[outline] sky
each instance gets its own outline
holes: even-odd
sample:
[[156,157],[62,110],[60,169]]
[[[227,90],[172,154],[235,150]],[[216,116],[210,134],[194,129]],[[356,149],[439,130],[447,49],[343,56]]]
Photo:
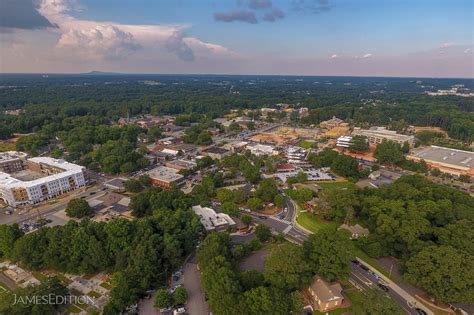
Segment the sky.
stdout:
[[0,73],[80,73],[94,71],[129,73],[201,74],[255,74],[435,77],[474,77],[474,2],[469,0],[59,0],[0,0]]

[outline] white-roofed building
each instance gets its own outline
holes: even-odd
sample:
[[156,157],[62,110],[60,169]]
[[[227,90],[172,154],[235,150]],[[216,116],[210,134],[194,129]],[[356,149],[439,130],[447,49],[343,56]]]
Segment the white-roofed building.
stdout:
[[65,193],[69,192],[86,185],[84,173],[84,167],[63,160],[46,157],[36,157],[25,160],[25,169],[18,172],[10,173],[0,172],[0,198],[6,203],[14,207],[29,204],[36,204],[42,201],[54,198]]
[[269,156],[274,155],[278,155],[279,153],[274,147],[270,145],[256,144],[251,144],[253,145],[248,145],[247,148],[253,155],[258,156],[262,156],[266,155]]
[[199,218],[201,223],[207,231],[220,231],[225,230],[229,228],[235,227],[236,225],[235,221],[228,215],[223,213],[216,213],[214,209],[207,207],[203,207],[199,205],[191,207],[192,209]]
[[350,136],[342,136],[338,138],[337,139],[336,146],[338,147],[349,148],[351,144],[352,140],[352,137]]

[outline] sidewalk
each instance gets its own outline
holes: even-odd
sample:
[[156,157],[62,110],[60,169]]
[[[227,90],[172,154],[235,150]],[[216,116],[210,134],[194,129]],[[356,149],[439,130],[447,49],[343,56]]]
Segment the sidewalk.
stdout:
[[414,297],[404,290],[397,284],[389,278],[382,274],[368,263],[357,257],[356,258],[359,262],[369,268],[373,272],[380,278],[388,284],[391,289],[404,299],[405,299],[410,307],[414,307],[419,308],[425,311],[429,315],[434,315],[434,312],[433,312]]

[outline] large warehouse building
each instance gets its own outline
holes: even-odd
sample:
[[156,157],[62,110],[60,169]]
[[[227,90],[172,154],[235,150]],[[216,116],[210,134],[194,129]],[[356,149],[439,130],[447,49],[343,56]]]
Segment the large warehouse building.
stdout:
[[465,151],[442,147],[436,146],[431,146],[415,150],[406,158],[413,160],[418,161],[423,159],[431,168],[437,168],[443,172],[458,176],[463,174],[474,178],[474,152]]
[[[27,159],[25,155],[19,153],[15,155],[15,167],[9,167],[7,172],[0,171],[0,199],[5,203],[14,207],[30,204],[36,204],[42,201],[54,198],[60,195],[86,185],[83,167],[66,161],[47,157],[38,157]],[[0,154],[0,160],[6,161],[6,154]],[[12,152],[7,153],[12,157]]]

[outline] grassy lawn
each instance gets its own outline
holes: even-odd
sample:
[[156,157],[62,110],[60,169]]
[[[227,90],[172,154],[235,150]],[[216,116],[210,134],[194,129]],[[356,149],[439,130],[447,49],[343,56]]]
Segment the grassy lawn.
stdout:
[[87,295],[94,298],[98,298],[101,297],[101,294],[95,291],[90,291]]
[[63,284],[67,286],[68,285],[72,283],[72,280],[69,279],[62,274],[61,273],[57,273],[56,276]]
[[337,227],[339,223],[324,221],[317,216],[313,214],[306,212],[299,212],[297,219],[298,224],[312,232],[315,233],[321,229],[321,228],[330,226]]
[[0,141],[0,152],[10,151],[14,151],[16,150],[16,146],[14,142],[8,142]]
[[316,143],[317,142],[313,141],[304,140],[302,141],[298,144],[301,148],[308,149],[312,148]]
[[7,286],[0,282],[0,308],[3,308],[7,306],[10,300],[11,292],[8,288]]
[[111,290],[112,289],[112,285],[111,284],[106,282],[103,282],[99,285],[108,290]]
[[330,190],[340,188],[350,188],[355,186],[355,184],[351,182],[318,182],[317,185],[321,187],[323,189]]
[[[364,297],[362,293],[351,285],[348,289],[344,288],[343,295],[344,295],[346,299],[350,300],[352,304],[350,307],[342,308],[338,309],[328,312],[328,314],[332,315],[351,314],[355,305],[363,305],[364,301]],[[314,311],[313,314],[325,314],[327,313],[322,313],[318,311]]]
[[75,305],[71,304],[72,305],[68,305],[67,310],[68,311],[70,312],[68,313],[79,313],[83,310],[81,309]]
[[32,273],[34,277],[42,283],[46,283],[48,281],[48,277],[42,274],[42,273],[37,271],[33,271]]

